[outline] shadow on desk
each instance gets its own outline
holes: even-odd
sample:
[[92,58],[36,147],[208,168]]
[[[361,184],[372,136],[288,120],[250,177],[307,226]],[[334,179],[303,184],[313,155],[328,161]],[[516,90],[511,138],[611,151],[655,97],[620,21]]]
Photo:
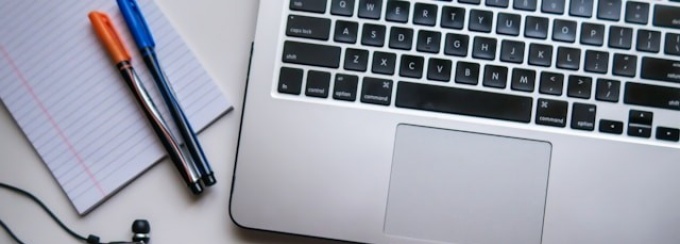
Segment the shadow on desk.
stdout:
[[277,243],[286,244],[290,243],[303,244],[311,243],[318,244],[338,244],[347,243],[349,242],[344,242],[327,240],[308,237],[298,236],[265,231],[252,230],[235,227],[234,226],[235,230],[234,234],[238,235],[239,239],[247,243]]

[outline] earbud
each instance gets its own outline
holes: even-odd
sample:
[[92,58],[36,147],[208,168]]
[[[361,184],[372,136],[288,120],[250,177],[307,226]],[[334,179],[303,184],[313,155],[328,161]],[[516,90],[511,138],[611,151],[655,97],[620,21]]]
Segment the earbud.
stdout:
[[133,242],[144,243],[144,244],[149,243],[150,239],[150,225],[148,221],[143,219],[138,219],[133,222],[131,230],[132,229],[133,234],[134,232],[132,239]]

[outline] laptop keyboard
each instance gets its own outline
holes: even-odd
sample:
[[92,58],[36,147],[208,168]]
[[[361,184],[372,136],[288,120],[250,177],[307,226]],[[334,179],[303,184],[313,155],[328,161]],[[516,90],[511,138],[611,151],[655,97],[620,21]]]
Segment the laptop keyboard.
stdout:
[[543,126],[670,142],[680,142],[680,0],[656,1],[585,0],[466,0],[432,1],[338,0],[289,0],[279,76],[276,85],[277,93],[343,103],[353,103],[470,116]]

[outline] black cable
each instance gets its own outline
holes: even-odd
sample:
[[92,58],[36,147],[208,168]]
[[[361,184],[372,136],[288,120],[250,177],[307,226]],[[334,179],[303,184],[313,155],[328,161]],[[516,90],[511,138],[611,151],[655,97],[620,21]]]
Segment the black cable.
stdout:
[[[0,182],[0,188],[4,188],[11,191],[24,196],[32,200],[38,204],[63,230],[73,237],[86,243],[95,244],[133,244],[139,242],[115,242],[103,243],[99,242],[99,237],[95,235],[89,235],[87,238],[76,233],[65,225],[43,202],[32,194],[26,191],[16,187]],[[19,244],[24,244],[8,227],[0,218],[0,226]]]
[[16,243],[20,244],[24,244],[25,243],[21,241],[8,227],[0,218],[0,227],[2,227],[10,236]]
[[[88,238],[82,237],[84,236],[79,235],[66,226],[63,222],[61,222],[53,212],[39,199],[30,193],[28,192],[13,186],[5,184],[0,182],[0,187],[7,189],[16,193],[24,196],[32,200],[38,204],[60,227],[70,235],[75,238],[82,241],[86,242]],[[3,227],[13,236],[13,234],[3,223]],[[15,239],[18,243],[22,243],[16,237]]]

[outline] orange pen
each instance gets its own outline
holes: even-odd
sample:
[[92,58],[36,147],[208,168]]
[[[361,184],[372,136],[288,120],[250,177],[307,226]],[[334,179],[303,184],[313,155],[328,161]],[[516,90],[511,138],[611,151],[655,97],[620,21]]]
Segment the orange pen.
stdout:
[[174,135],[170,132],[169,128],[148,93],[145,87],[138,77],[131,64],[131,57],[119,36],[108,16],[104,13],[94,11],[88,15],[96,34],[107,51],[115,65],[138,101],[149,121],[151,125],[161,141],[175,166],[176,166],[187,185],[194,194],[200,194],[203,190],[194,166],[188,160],[188,155],[181,149],[180,144]]

